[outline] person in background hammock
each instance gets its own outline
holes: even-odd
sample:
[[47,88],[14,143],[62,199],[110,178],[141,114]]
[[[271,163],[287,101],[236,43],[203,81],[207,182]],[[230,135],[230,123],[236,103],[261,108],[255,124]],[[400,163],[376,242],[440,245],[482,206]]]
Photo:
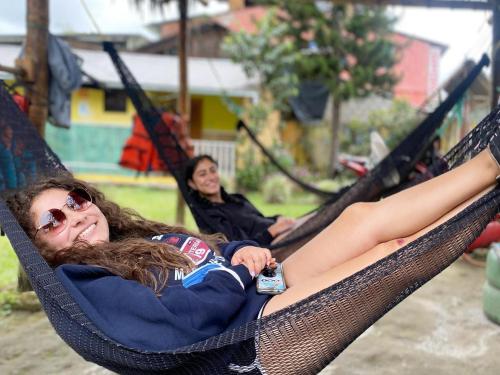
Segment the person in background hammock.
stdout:
[[207,233],[222,233],[230,240],[253,240],[262,246],[268,246],[279,235],[291,229],[295,223],[294,219],[281,216],[266,217],[250,203],[248,199],[242,194],[228,194],[220,183],[220,179],[217,162],[209,155],[200,155],[191,159],[186,163],[184,177],[198,208],[201,209],[210,222],[205,222],[204,217],[197,221],[200,231]]
[[[102,332],[115,341],[130,348],[153,351],[170,350],[201,341],[287,307],[368,267],[443,223],[495,187],[500,170],[500,135],[496,135],[490,147],[462,165],[444,174],[376,202],[362,202],[351,205],[325,229],[282,262],[284,276],[288,289],[281,294],[273,296],[257,293],[255,276],[267,266],[273,266],[274,260],[270,251],[249,240],[221,243],[221,236],[207,236],[144,219],[129,209],[124,209],[105,199],[104,195],[90,185],[72,178],[64,177],[41,181],[7,198],[7,203],[23,228],[38,247],[42,255],[55,270],[56,275],[83,311]],[[418,279],[422,274],[407,275]]]

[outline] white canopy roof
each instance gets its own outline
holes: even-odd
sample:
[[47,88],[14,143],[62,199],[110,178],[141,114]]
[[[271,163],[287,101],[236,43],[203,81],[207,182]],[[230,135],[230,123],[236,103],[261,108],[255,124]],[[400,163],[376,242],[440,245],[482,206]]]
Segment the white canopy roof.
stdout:
[[[247,78],[241,66],[226,59],[190,58],[188,60],[188,83],[190,93],[197,94],[220,95],[224,92],[230,96],[253,97],[257,96],[257,80]],[[179,88],[179,70],[178,57],[174,56],[126,52],[121,52],[120,56],[144,90],[177,92]],[[83,60],[82,70],[106,87],[113,88],[122,87],[120,79],[108,54],[104,51],[73,49],[73,52]],[[0,44],[0,64],[12,67],[21,50],[20,46]],[[0,79],[11,79],[12,75],[0,71]]]

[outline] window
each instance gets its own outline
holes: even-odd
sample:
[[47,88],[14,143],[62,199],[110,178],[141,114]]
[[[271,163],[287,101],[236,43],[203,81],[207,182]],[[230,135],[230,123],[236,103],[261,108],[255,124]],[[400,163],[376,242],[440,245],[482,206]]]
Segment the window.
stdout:
[[107,112],[126,112],[126,102],[127,96],[124,90],[105,90],[104,103],[104,110]]

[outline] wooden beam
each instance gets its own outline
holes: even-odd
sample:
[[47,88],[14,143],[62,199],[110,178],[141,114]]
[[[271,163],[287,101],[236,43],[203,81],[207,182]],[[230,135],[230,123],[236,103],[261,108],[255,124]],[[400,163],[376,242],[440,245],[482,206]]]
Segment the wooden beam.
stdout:
[[395,5],[404,6],[430,7],[437,8],[473,9],[474,10],[485,10],[492,9],[495,0],[420,0],[333,0],[334,3],[341,4],[354,3],[377,6]]
[[21,68],[15,67],[11,67],[0,64],[0,71],[2,71],[15,75],[19,75],[23,73],[23,71]]

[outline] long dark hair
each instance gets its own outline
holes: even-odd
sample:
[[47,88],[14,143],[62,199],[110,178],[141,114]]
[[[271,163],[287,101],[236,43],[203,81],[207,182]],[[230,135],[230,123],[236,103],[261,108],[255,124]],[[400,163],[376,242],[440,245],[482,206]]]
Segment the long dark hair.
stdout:
[[146,219],[132,209],[122,208],[115,203],[106,199],[104,194],[88,183],[69,176],[63,176],[41,180],[6,198],[6,202],[24,230],[33,238],[35,233],[35,226],[33,218],[29,214],[33,200],[42,192],[49,189],[61,189],[69,191],[76,188],[85,189],[92,197],[92,201],[103,213],[109,223],[110,242],[91,245],[85,242],[79,242],[71,247],[56,251],[38,238],[35,242],[41,254],[52,267],[64,264],[83,264],[100,266],[126,279],[135,280],[142,284],[150,287],[158,294],[166,285],[168,277],[169,269],[178,268],[188,272],[194,268],[193,262],[186,256],[179,252],[177,248],[169,244],[149,241],[147,238],[154,235],[170,233],[181,233],[199,238],[208,243],[214,251],[218,251],[217,243],[225,240],[222,235],[205,235],[191,232],[181,227],[175,227]]

